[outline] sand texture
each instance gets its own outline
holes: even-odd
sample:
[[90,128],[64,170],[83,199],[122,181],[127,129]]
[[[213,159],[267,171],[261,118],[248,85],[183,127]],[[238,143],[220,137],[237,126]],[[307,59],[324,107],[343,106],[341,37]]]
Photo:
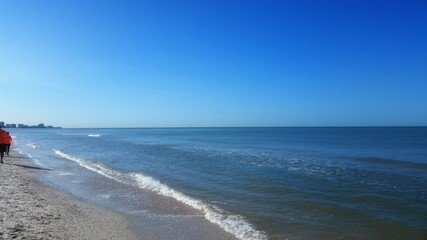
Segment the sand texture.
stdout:
[[96,206],[91,205],[80,201],[63,192],[58,191],[39,183],[35,176],[49,170],[39,167],[24,157],[15,152],[11,152],[11,156],[4,158],[5,164],[0,164],[0,239],[140,239],[129,228],[129,223],[127,219],[122,216]]

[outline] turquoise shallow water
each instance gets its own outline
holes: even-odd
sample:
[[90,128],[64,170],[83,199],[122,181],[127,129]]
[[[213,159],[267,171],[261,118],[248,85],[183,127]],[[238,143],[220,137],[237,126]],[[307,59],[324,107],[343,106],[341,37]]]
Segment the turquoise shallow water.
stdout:
[[[31,156],[37,163],[53,169],[48,178],[66,190],[78,189],[79,184],[91,182],[99,187],[73,193],[87,196],[93,194],[117,209],[127,209],[131,206],[139,206],[138,210],[143,215],[145,210],[161,214],[163,208],[139,204],[144,201],[149,202],[145,196],[169,198],[199,213],[201,217],[234,236],[244,239],[427,239],[427,127],[408,128],[204,128],[154,129],[14,129],[10,131],[14,137],[14,145],[22,152]],[[116,191],[120,190],[120,200],[112,197]],[[181,216],[183,213],[172,211],[172,215]],[[104,178],[112,184],[101,184]],[[129,196],[122,193],[129,187]],[[139,189],[144,192],[139,193],[133,189]]]

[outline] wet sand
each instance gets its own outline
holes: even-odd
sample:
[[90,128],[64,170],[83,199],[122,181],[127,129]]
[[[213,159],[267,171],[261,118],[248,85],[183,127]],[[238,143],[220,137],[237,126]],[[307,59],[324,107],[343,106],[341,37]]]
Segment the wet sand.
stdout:
[[41,168],[34,164],[24,157],[15,152],[11,152],[9,157],[4,158],[4,164],[0,164],[0,239],[140,239],[131,230],[129,220],[125,217],[107,210],[78,200],[65,193],[53,189],[42,184],[37,181],[36,176],[50,170],[49,169]]

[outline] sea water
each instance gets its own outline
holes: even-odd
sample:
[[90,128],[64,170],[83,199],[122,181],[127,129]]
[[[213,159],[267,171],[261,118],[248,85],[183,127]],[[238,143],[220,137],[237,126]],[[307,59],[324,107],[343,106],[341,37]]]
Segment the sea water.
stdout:
[[13,147],[30,156],[34,162],[47,169],[41,177],[42,181],[71,193],[82,199],[103,205],[132,216],[135,226],[147,239],[234,239],[427,239],[427,127],[400,128],[396,127],[370,128],[182,128],[100,129],[9,129],[14,138]]

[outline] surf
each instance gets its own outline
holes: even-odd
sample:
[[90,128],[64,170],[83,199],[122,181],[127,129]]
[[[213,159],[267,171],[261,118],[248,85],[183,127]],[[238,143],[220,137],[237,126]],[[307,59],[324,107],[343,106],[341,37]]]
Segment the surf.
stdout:
[[103,135],[99,134],[88,134],[88,137],[100,137]]
[[102,164],[90,161],[90,160],[69,155],[59,150],[53,149],[54,153],[58,156],[64,159],[76,162],[81,166],[89,170],[97,173],[103,176],[114,180],[120,183],[133,185],[145,190],[151,191],[163,196],[172,198],[197,210],[202,213],[205,219],[217,225],[224,230],[239,239],[246,239],[261,240],[268,239],[264,233],[255,229],[243,216],[230,214],[227,213],[222,209],[214,205],[203,202],[203,201],[189,196],[172,188],[158,180],[144,174],[135,172],[125,173],[114,170]]

